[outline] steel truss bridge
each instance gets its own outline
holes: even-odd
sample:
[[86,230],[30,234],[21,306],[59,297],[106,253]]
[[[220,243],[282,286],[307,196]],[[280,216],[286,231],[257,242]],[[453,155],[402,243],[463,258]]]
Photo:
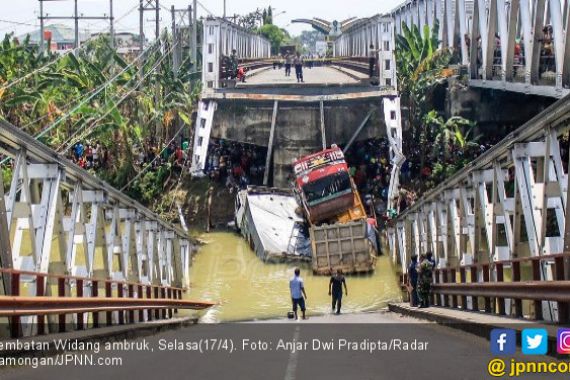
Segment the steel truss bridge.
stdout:
[[[411,207],[401,213],[388,230],[389,245],[395,261],[405,267],[412,254],[433,252],[437,259],[437,266],[435,292],[440,304],[480,311],[484,303],[477,303],[478,297],[485,297],[484,311],[558,321],[565,324],[569,319],[567,292],[570,256],[568,252],[570,239],[570,225],[567,221],[568,209],[568,133],[570,129],[570,99],[565,97],[510,134],[502,141],[458,173],[423,196]],[[533,308],[524,310],[522,300],[533,301]],[[496,299],[496,303],[491,303],[490,298]],[[458,304],[457,297],[463,299]]]
[[460,63],[469,69],[469,82],[471,86],[561,98],[570,92],[570,47],[568,9],[570,5],[565,0],[408,0],[391,11],[397,34],[401,31],[402,22],[409,26],[416,25],[420,30],[426,25],[433,26],[437,19],[440,25],[439,36],[441,47],[451,48],[460,58]]
[[165,222],[149,210],[79,167],[63,158],[40,142],[6,122],[0,120],[0,153],[5,160],[11,159],[11,182],[5,184],[0,177],[0,269],[2,293],[0,297],[0,317],[10,317],[12,337],[65,330],[70,324],[79,329],[99,326],[104,320],[106,325],[140,322],[162,317],[171,317],[176,308],[206,308],[213,304],[183,300],[183,293],[189,285],[189,269],[191,261],[191,246],[187,233],[181,229]]
[[[185,300],[182,293],[189,285],[191,246],[186,232],[165,222],[143,206],[74,165],[12,125],[0,121],[0,153],[12,163],[9,184],[0,179],[0,271],[1,276],[0,317],[9,317],[12,336],[30,335],[100,326],[147,321],[171,317],[178,308],[204,309],[213,303]],[[567,323],[569,319],[569,253],[570,223],[566,223],[568,212],[568,136],[569,101],[566,97],[509,135],[506,139],[418,201],[394,220],[387,233],[392,257],[405,268],[412,253],[433,251],[437,259],[433,301],[444,306]],[[371,44],[377,52],[378,67],[374,74],[378,79],[373,89],[315,94],[276,94],[228,88],[221,62],[236,49],[241,65],[253,72],[273,66],[269,41],[222,19],[209,19],[204,22],[202,79],[205,87],[199,108],[195,134],[193,168],[204,163],[217,98],[273,99],[275,120],[279,101],[319,102],[322,114],[323,102],[354,97],[382,97],[396,180],[401,161],[401,126],[394,54],[396,33],[400,33],[402,22],[420,27],[440,22],[440,48],[450,48],[468,72],[470,86],[563,98],[570,88],[570,37],[568,0],[408,0],[389,13],[349,22],[333,45],[333,58],[323,63],[350,70],[353,76],[367,72]],[[392,181],[390,194],[395,194],[398,181]]]

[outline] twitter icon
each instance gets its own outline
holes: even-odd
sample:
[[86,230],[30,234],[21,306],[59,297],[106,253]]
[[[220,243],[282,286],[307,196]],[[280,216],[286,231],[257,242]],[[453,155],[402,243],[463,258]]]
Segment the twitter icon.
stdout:
[[548,335],[546,329],[524,329],[522,333],[522,342],[521,342],[523,354],[532,355],[545,355],[548,350]]

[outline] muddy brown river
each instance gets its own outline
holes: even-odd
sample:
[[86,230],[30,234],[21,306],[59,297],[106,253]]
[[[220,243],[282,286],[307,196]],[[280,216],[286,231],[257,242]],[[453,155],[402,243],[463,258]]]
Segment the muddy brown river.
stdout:
[[[296,264],[266,264],[259,259],[239,235],[227,232],[219,232],[199,236],[208,243],[201,247],[195,257],[191,270],[191,289],[187,298],[215,301],[221,303],[200,316],[202,322],[218,322],[285,317],[287,312],[291,309],[288,282],[292,275]],[[400,295],[397,278],[388,256],[380,256],[374,273],[347,276],[348,296],[343,298],[343,313],[358,312],[374,310],[384,307],[390,301],[399,299]],[[313,276],[309,263],[301,266],[301,276],[304,280],[307,293],[307,307],[308,315],[331,313],[330,298],[328,294],[329,277]]]

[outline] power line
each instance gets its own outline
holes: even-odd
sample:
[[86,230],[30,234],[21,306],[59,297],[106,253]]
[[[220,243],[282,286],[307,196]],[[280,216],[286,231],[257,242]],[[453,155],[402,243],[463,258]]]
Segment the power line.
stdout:
[[[73,109],[62,116],[35,136],[33,138],[38,139],[56,127],[69,117],[83,105],[87,102],[92,99],[101,92],[113,82],[116,80],[129,69],[142,57],[146,54],[150,52],[151,49],[156,49],[158,45],[155,40],[155,43],[149,47],[133,60],[133,61],[117,74],[106,82],[96,89],[94,93],[87,98],[83,100],[73,108]],[[0,162],[0,164],[3,164],[10,159],[6,158]]]
[[212,12],[208,9],[199,1],[197,1],[197,2],[203,10],[204,10],[212,16],[215,16],[213,12]]
[[37,24],[33,24],[29,22],[35,20],[33,19],[22,22],[0,19],[1,24],[2,23],[5,23],[17,25],[28,26],[37,26]]
[[[82,101],[76,106],[72,110],[61,117],[55,122],[47,128],[34,137],[37,139],[41,137],[54,128],[69,117],[85,103],[92,99],[106,88],[113,82],[116,80],[129,69],[149,51],[145,50],[138,56],[128,65],[116,75],[102,85],[91,95],[87,98]],[[148,50],[152,48],[156,48],[156,46],[151,46]]]
[[80,129],[79,129],[65,142],[58,148],[58,151],[65,150],[72,146],[77,142],[85,138],[91,134],[97,126],[97,123],[102,120],[110,114],[114,109],[131,95],[144,81],[147,77],[151,75],[166,58],[174,48],[175,46],[174,44],[169,51],[162,55],[161,59],[136,83],[134,87],[125,94],[103,115],[93,122],[87,131],[86,131],[80,136],[72,140],[74,136],[75,136],[79,133]]
[[31,72],[8,83],[1,87],[0,86],[0,91],[2,91],[6,90],[36,74],[44,70],[60,60],[61,59],[71,53],[77,52],[76,51],[80,48],[76,48],[74,49],[66,52],[52,61],[49,62],[43,66],[34,70]]

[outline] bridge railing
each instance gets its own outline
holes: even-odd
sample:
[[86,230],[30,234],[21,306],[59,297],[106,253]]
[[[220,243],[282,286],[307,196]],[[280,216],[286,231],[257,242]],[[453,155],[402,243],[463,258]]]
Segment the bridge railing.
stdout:
[[[555,321],[559,323],[570,323],[570,281],[565,280],[565,269],[570,259],[570,254],[554,254],[542,256],[505,260],[489,263],[462,265],[452,268],[444,268],[436,269],[434,273],[433,300],[436,305],[472,311],[479,311],[501,315],[508,315],[520,318],[525,317],[536,320],[543,320],[545,315],[547,320]],[[554,279],[550,281],[543,281],[545,271],[552,271]],[[531,301],[527,306],[523,308],[523,300]]]
[[[85,297],[92,297],[98,293],[98,287],[90,286],[95,282],[99,284],[108,283],[119,289],[118,283],[137,284],[154,287],[171,287],[184,288],[189,286],[191,247],[187,233],[180,228],[166,222],[145,207],[59,155],[21,130],[0,120],[0,151],[3,161],[3,174],[0,178],[0,267],[2,271],[13,270],[20,282],[13,282],[11,276],[3,275],[0,284],[0,293],[9,295],[18,288],[17,296],[44,296],[51,293],[46,281],[53,276],[62,276],[56,293],[60,296],[78,292]],[[23,317],[25,324],[33,324],[35,317]],[[4,187],[4,176],[10,177],[9,187]],[[42,281],[30,273],[41,273]]]
[[251,61],[268,59],[271,55],[271,45],[269,41],[260,35],[244,29],[237,25],[229,21],[219,18],[210,18],[204,21],[203,46],[203,57],[202,82],[204,91],[213,91],[221,86],[221,80],[223,79],[220,75],[223,70],[222,65],[223,63],[222,58],[231,56],[233,50],[236,50],[237,57],[241,60]]
[[[412,254],[433,252],[441,273],[447,273],[447,268],[455,268],[488,262],[492,263],[489,278],[500,278],[500,263],[524,259],[541,263],[540,277],[532,280],[541,282],[568,281],[570,273],[570,268],[553,270],[544,262],[552,255],[562,252],[568,252],[570,247],[570,225],[568,221],[568,158],[570,149],[567,136],[570,129],[570,103],[566,98],[560,100],[515,131],[509,134],[505,139],[435,188],[424,195],[410,207],[400,213],[391,223],[388,233],[389,244],[395,260],[405,268]],[[437,285],[434,289],[448,292],[453,290],[451,285]],[[545,293],[543,301],[567,301]],[[518,288],[509,288],[509,292],[524,290],[524,284],[517,284]],[[479,288],[472,286],[471,291],[483,291],[489,285],[483,285]],[[552,320],[557,313],[551,312],[543,318]],[[453,288],[456,295],[465,289],[458,287]],[[500,291],[503,284],[493,289]],[[484,281],[484,277],[478,276],[478,281]]]
[[450,48],[459,54],[461,63],[469,68],[470,76],[470,85],[554,97],[562,97],[570,92],[570,67],[567,63],[570,40],[566,35],[570,29],[565,13],[566,2],[562,0],[543,1],[521,0],[511,1],[497,0],[408,0],[390,12],[395,22],[396,33],[401,33],[401,24],[415,25],[422,30],[425,24],[431,27],[439,21],[439,39],[442,48]]
[[[569,253],[505,260],[496,262],[461,265],[454,267],[436,268],[433,273],[433,281],[430,295],[431,305],[461,310],[539,321],[543,320],[554,321],[560,324],[570,323],[570,281],[566,280],[566,273],[570,257]],[[402,291],[408,291],[408,275],[403,273],[400,277]],[[553,273],[554,280],[542,281],[546,272]]]
[[[96,328],[102,325],[101,316],[104,316],[104,324],[108,326],[170,318],[181,308],[200,309],[210,307],[213,303],[182,300],[185,289],[176,287],[115,280],[51,274],[11,269],[0,268],[0,277],[6,282],[10,283],[9,296],[0,296],[0,317],[10,317],[11,336],[15,338],[24,335],[41,335],[47,333],[46,316],[57,315],[57,317],[47,317],[50,324],[54,326],[50,332],[64,332],[70,328],[80,330],[92,327]],[[32,283],[36,285],[34,295],[23,296],[26,287]],[[22,327],[22,317],[27,317]],[[46,294],[57,294],[47,297]]]
[[334,42],[334,57],[354,67],[349,67],[368,74],[368,65],[371,53],[370,46],[374,45],[373,52],[376,59],[376,70],[379,80],[380,86],[396,87],[396,69],[394,51],[395,47],[394,28],[393,19],[389,16],[378,15],[356,22],[346,29]]

